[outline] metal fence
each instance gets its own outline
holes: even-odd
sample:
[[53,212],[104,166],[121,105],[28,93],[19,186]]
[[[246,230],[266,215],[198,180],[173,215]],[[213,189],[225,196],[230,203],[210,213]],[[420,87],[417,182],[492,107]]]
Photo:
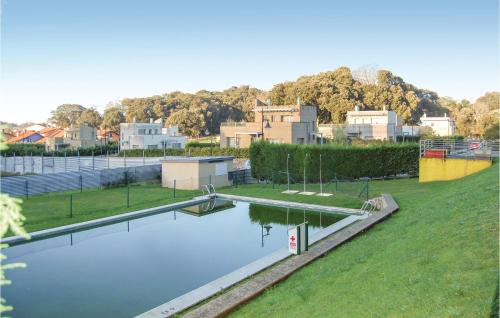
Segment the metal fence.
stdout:
[[160,164],[163,157],[145,157],[89,156],[68,157],[42,156],[14,156],[12,157],[1,157],[0,162],[0,170],[4,172],[24,174],[46,174],[70,172],[77,172],[119,168],[124,168],[151,165],[156,165]]
[[0,192],[15,196],[28,196],[38,194],[71,190],[80,190],[105,186],[110,186],[150,180],[159,180],[161,176],[161,165],[157,164],[151,165],[121,168],[93,170],[85,170],[70,172],[56,173],[52,173],[44,175],[30,175],[6,177],[0,178]]
[[473,140],[420,140],[420,157],[429,158],[453,158],[476,159],[490,159],[493,157],[498,157],[499,149],[499,141]]

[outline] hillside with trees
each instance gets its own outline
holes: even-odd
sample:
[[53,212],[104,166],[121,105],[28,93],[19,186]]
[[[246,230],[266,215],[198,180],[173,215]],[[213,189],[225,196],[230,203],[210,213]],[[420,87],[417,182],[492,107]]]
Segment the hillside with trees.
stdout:
[[86,123],[96,126],[118,129],[121,122],[146,122],[150,120],[162,119],[166,125],[173,124],[179,125],[181,132],[193,137],[201,136],[208,130],[215,134],[219,133],[220,122],[252,120],[254,115],[252,111],[256,99],[271,99],[273,104],[295,104],[298,96],[303,103],[318,106],[319,123],[344,123],[347,112],[359,104],[363,110],[380,110],[384,108],[396,111],[406,124],[416,124],[425,111],[429,116],[441,116],[446,113],[456,120],[459,133],[465,136],[481,136],[498,124],[499,100],[500,96],[498,92],[490,92],[481,97],[473,104],[466,100],[458,101],[445,97],[439,97],[437,93],[424,89],[420,89],[388,71],[365,67],[352,71],[346,67],[341,67],[336,70],[300,77],[296,80],[276,84],[269,92],[248,86],[232,87],[222,91],[212,91],[202,90],[194,94],[176,91],[171,93],[142,98],[126,98],[117,103],[108,104],[102,116],[93,108],[86,108],[80,105],[70,104],[62,105],[52,112],[52,116],[49,121],[63,128],[76,123]]

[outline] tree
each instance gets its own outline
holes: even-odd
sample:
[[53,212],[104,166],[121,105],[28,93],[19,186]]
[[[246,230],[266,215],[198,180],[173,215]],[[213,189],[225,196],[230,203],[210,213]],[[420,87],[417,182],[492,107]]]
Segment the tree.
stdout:
[[499,123],[497,122],[486,129],[484,133],[484,139],[489,140],[496,140],[500,139],[499,133],[500,127]]
[[77,124],[81,114],[86,108],[82,106],[77,104],[65,104],[58,106],[55,110],[51,112],[51,116],[48,121],[61,128],[66,128],[72,125]]
[[166,124],[171,125],[178,125],[181,132],[189,136],[194,137],[199,137],[205,128],[206,124],[205,119],[203,113],[200,109],[188,109],[184,108],[179,110],[174,111],[171,116],[167,118]]
[[124,123],[125,121],[124,109],[122,105],[118,104],[113,104],[111,103],[107,105],[104,111],[103,118],[101,125],[101,128],[106,129],[110,129],[116,132],[120,131],[120,123]]
[[372,64],[370,65],[364,65],[353,71],[352,73],[355,80],[365,85],[376,85],[377,83],[377,76],[379,69],[377,65]]
[[90,126],[94,127],[98,127],[101,125],[102,119],[102,118],[98,111],[94,108],[86,108],[81,114],[78,121],[78,124],[87,124]]

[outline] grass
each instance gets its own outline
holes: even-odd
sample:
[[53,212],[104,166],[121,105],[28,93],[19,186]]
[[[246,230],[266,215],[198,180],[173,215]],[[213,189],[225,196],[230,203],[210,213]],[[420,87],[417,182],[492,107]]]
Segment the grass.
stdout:
[[[22,212],[26,219],[24,227],[29,232],[81,222],[114,215],[131,211],[158,206],[190,199],[194,196],[202,194],[198,191],[176,190],[176,199],[173,198],[173,190],[161,187],[158,183],[141,183],[130,185],[129,207],[127,207],[127,187],[119,187],[103,189],[89,189],[82,192],[76,191],[60,192],[29,197],[26,201],[23,197]],[[70,194],[73,198],[73,206],[72,217],[70,217]]]
[[[392,193],[400,206],[400,211],[384,222],[294,274],[283,282],[232,313],[231,317],[445,317],[489,317],[493,308],[497,308],[498,286],[498,211],[499,207],[498,164],[493,167],[461,180],[421,184],[415,179],[371,182],[370,187],[373,195],[380,193]],[[240,193],[270,195],[249,187],[248,193],[241,186]]]
[[[358,196],[364,186],[364,182],[347,182],[345,183],[339,183],[336,192],[335,188],[335,184],[329,184],[323,185],[323,192],[327,193],[335,193],[335,196],[325,197],[321,197],[314,195],[310,196],[295,194],[284,194],[283,191],[287,190],[287,186],[282,184],[281,185],[263,184],[255,184],[241,185],[237,187],[225,188],[216,190],[221,193],[237,195],[263,198],[304,203],[355,208],[360,208],[365,199],[365,195]],[[320,188],[319,184],[307,184],[305,190],[320,193]],[[299,184],[293,184],[289,189],[294,190],[303,191],[303,185]]]

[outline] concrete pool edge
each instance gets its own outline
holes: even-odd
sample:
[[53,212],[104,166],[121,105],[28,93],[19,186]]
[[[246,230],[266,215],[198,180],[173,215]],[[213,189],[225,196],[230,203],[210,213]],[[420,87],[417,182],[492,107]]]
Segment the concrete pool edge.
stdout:
[[133,218],[141,217],[162,212],[163,210],[167,211],[185,207],[187,206],[199,204],[210,200],[210,197],[206,196],[194,197],[193,199],[160,206],[151,208],[128,212],[111,216],[62,226],[28,233],[31,239],[27,239],[21,236],[13,236],[1,239],[0,244],[14,244],[36,240],[50,237],[74,231],[87,229],[109,224],[115,223]]
[[[395,212],[399,210],[399,207],[391,195],[387,194],[383,194],[380,198],[381,207],[380,211],[375,212],[367,217],[351,226],[329,235],[315,245],[306,253],[288,258],[276,266],[268,270],[258,274],[234,288],[229,290],[205,303],[200,306],[182,314],[184,318],[213,317],[225,316],[235,309],[254,298],[270,287],[277,284],[308,264],[321,257],[345,242],[351,239],[392,215]],[[171,315],[145,316],[143,317],[167,317]]]
[[311,210],[314,211],[319,211],[345,215],[364,215],[366,211],[359,209],[338,207],[334,206],[319,205],[315,204],[303,203],[288,201],[270,199],[251,197],[241,196],[221,193],[217,193],[216,196],[223,199],[239,201],[252,203],[271,206],[275,206],[291,208]]
[[[213,296],[262,271],[291,256],[290,252],[285,247],[252,262],[187,293],[180,296],[139,315],[135,318],[169,317],[185,310]],[[369,215],[351,215],[331,225],[310,237],[310,244],[313,244],[338,231],[360,220],[365,219]]]

